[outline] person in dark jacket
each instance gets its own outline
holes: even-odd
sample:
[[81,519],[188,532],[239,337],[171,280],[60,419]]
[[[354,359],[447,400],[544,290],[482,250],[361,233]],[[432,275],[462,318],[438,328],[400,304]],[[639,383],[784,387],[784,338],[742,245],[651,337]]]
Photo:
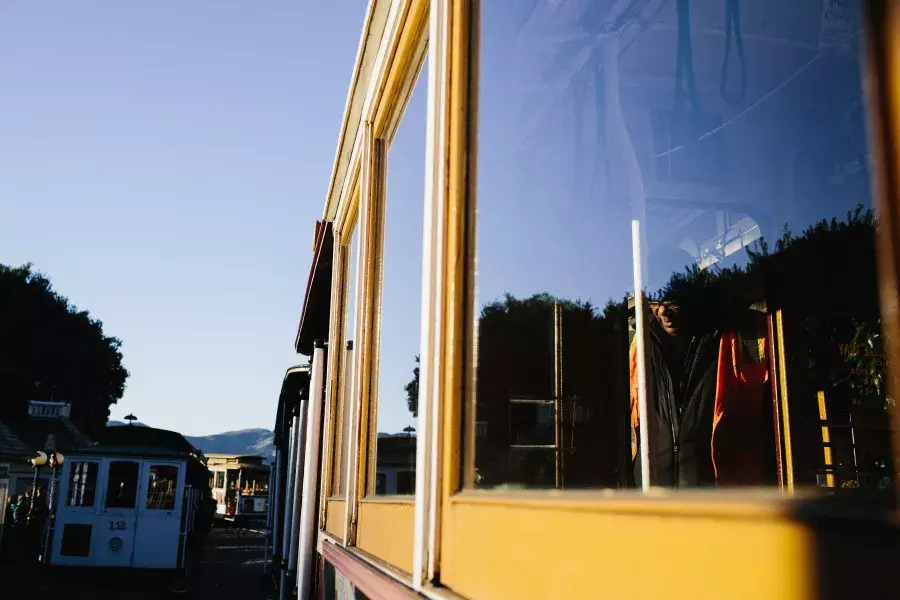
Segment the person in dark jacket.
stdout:
[[[711,318],[708,312],[665,300],[649,303],[645,354],[648,391],[650,462],[651,485],[667,487],[719,487],[725,485],[756,485],[764,483],[765,441],[763,417],[768,377],[764,334],[741,335],[737,322]],[[638,388],[635,344],[632,343],[631,357],[632,452],[636,485],[642,485],[638,442],[639,418],[637,411]],[[752,324],[753,318],[747,318],[740,325]]]

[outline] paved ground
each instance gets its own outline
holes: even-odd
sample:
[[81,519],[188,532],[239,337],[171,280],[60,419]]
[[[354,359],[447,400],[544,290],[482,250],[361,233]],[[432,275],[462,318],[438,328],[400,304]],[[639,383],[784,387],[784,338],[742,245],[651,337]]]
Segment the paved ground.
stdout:
[[69,600],[148,600],[160,598],[181,598],[223,600],[273,600],[276,594],[262,574],[263,552],[263,537],[260,531],[242,528],[215,528],[209,536],[201,565],[188,584],[186,592],[173,594],[169,590],[169,582],[160,577],[140,577],[130,573],[123,576],[94,572],[76,573],[77,577],[44,575],[19,567],[12,571],[0,569],[0,579],[5,589],[0,595],[6,599],[7,581],[18,580],[21,591],[17,594],[9,594],[9,598],[27,600],[38,598]]

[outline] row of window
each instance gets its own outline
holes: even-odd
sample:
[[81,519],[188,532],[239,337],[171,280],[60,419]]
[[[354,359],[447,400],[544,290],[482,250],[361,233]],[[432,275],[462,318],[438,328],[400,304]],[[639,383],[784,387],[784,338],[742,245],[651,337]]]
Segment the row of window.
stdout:
[[[109,472],[103,507],[105,509],[135,509],[137,501],[141,463],[130,461],[111,461],[109,465]],[[150,465],[148,485],[145,490],[146,508],[150,510],[174,510],[178,483],[179,467],[170,465]],[[100,463],[95,461],[78,461],[73,464],[70,471],[69,492],[66,502],[66,506],[83,508],[95,506]]]
[[[659,486],[805,485],[890,491],[895,476],[890,447],[891,400],[886,394],[874,246],[875,229],[859,57],[858,20],[845,39],[818,38],[814,27],[796,19],[820,17],[801,3],[743,6],[745,43],[720,74],[730,20],[722,24],[721,2],[697,1],[687,16],[668,3],[639,30],[584,37],[594,24],[609,22],[604,2],[552,11],[547,3],[494,2],[481,4],[477,150],[474,242],[468,278],[474,300],[469,309],[472,384],[466,388],[470,468],[466,487],[640,488],[643,475]],[[396,468],[415,469],[419,368],[427,78],[420,75],[386,155],[384,203],[376,269],[359,277],[359,218],[338,235],[346,258],[335,296],[343,298],[334,452],[333,493],[343,496],[353,387],[353,359],[361,283],[378,291],[369,419],[376,482]],[[642,472],[641,454],[649,454],[649,472]],[[368,493],[389,493],[378,485]]]
[[[406,60],[412,84],[389,89],[379,103],[405,107],[398,126],[377,127],[344,183],[353,189],[335,210],[335,270],[330,379],[329,496],[344,500],[359,479],[359,546],[409,572],[412,541],[382,547],[362,532],[371,496],[415,494],[417,453],[429,455],[436,447],[421,448],[417,410],[441,388],[443,400],[441,434],[454,436],[443,477],[444,524],[466,490],[626,490],[758,487],[854,495],[893,507],[897,471],[891,446],[896,405],[886,389],[887,370],[876,264],[876,228],[861,56],[861,16],[841,2],[840,19],[826,23],[822,3],[766,0],[750,3],[694,2],[473,2],[467,34],[453,38],[472,45],[464,69],[453,71],[448,89],[460,89],[458,112],[467,126],[454,128],[441,151],[426,146],[442,125],[441,72],[427,78],[432,61]],[[464,180],[438,212],[427,175],[444,169],[453,143],[462,142]],[[459,277],[443,258],[451,247],[462,249]],[[420,389],[420,371],[434,368],[432,389]],[[439,332],[444,360],[427,364]],[[444,553],[466,539],[454,528]],[[461,316],[459,330],[446,331]]]

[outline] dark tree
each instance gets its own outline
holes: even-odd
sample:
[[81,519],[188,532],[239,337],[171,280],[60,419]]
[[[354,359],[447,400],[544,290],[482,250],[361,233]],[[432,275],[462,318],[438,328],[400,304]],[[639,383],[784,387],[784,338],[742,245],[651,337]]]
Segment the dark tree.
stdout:
[[418,416],[419,379],[420,375],[420,356],[415,356],[415,362],[416,366],[413,370],[413,378],[404,388],[407,394],[407,403],[410,411],[414,417]]
[[0,264],[0,419],[14,420],[26,416],[28,400],[54,400],[72,403],[72,422],[89,436],[104,427],[109,415],[109,406],[122,398],[128,373],[122,364],[121,341],[105,335],[100,321],[91,317],[87,311],[80,311],[52,288],[51,281],[28,264],[14,268]]

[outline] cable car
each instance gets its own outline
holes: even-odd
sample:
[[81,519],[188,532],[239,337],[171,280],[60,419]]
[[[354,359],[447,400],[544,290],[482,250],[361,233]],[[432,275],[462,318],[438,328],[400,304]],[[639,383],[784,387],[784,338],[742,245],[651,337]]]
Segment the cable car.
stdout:
[[187,573],[199,558],[210,519],[208,473],[201,454],[179,433],[146,427],[123,426],[107,428],[97,445],[78,449],[66,456],[58,486],[58,497],[50,503],[56,507],[47,532],[48,564],[55,567],[116,568],[150,569]]
[[781,599],[900,598],[894,563],[900,549],[900,301],[900,2],[893,0],[369,0],[361,34],[329,179],[294,347],[311,361],[308,378],[287,372],[276,415],[275,517],[269,521],[271,569],[282,598],[361,594],[367,597],[496,599],[601,598]]
[[254,519],[265,519],[268,511],[269,479],[270,467],[266,464],[263,456],[207,454],[207,465],[210,472],[210,487],[216,503],[216,518],[234,522],[242,522]]

